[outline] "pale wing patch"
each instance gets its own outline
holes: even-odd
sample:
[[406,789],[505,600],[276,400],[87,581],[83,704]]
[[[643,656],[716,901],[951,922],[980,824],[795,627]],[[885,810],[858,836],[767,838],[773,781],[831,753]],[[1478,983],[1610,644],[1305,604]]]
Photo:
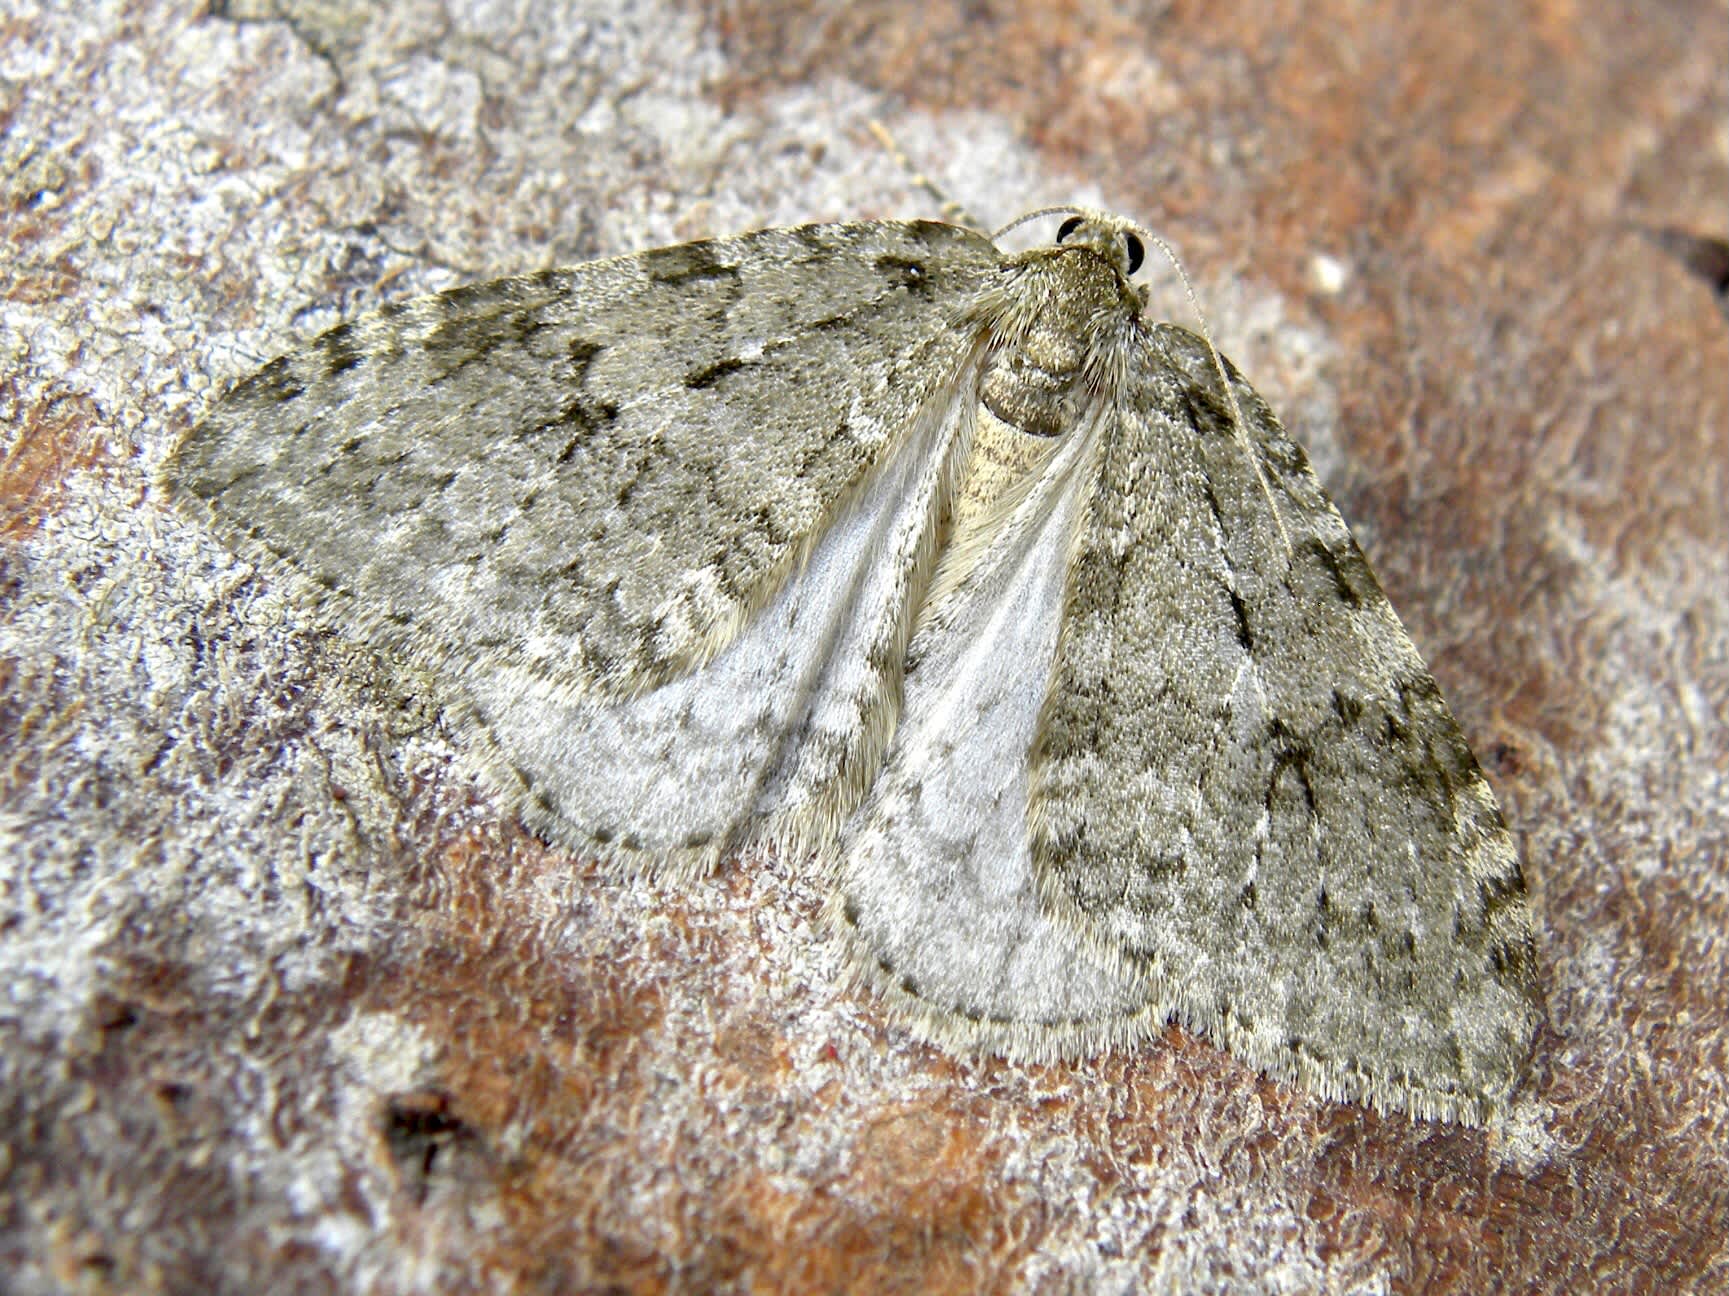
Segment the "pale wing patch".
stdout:
[[1085,465],[1098,448],[1093,429],[1076,429],[996,533],[995,542],[970,554],[967,576],[925,610],[911,646],[901,721],[872,794],[837,843],[842,873],[835,911],[852,938],[860,971],[913,1011],[926,1030],[1018,1052],[1050,1051],[1056,1034],[1102,1034],[1098,1027],[1143,1007],[1146,989],[1135,972],[1087,947],[1074,928],[1055,921],[1042,904],[1032,869],[1027,822],[1029,749],[1060,624],[1069,543],[1088,485]]
[[470,671],[462,680],[486,756],[521,796],[523,815],[535,828],[574,848],[638,862],[669,862],[696,869],[751,840],[778,840],[796,848],[813,849],[856,804],[874,773],[898,703],[902,657],[914,603],[926,580],[945,492],[970,438],[979,360],[975,356],[915,420],[902,452],[881,465],[823,534],[802,567],[708,666],[636,699],[570,698],[521,667]]

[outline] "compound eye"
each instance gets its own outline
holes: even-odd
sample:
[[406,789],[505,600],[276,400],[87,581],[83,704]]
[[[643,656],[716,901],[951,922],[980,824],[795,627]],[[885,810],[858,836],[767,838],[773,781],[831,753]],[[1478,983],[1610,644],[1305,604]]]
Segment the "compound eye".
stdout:
[[1144,258],[1144,248],[1140,239],[1134,233],[1129,233],[1124,236],[1128,260],[1128,272],[1131,276],[1142,265]]
[[1061,243],[1074,233],[1083,223],[1083,217],[1074,216],[1065,220],[1059,228],[1057,235],[1057,242]]

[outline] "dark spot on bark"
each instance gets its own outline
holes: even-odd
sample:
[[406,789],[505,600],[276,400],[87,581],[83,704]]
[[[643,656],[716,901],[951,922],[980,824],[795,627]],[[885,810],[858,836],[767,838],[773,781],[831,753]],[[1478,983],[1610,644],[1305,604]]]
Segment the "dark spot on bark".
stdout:
[[1519,748],[1505,741],[1496,741],[1487,748],[1487,758],[1497,773],[1516,777],[1524,773],[1526,768],[1522,753]]
[[155,1093],[157,1099],[166,1106],[176,1109],[182,1109],[188,1105],[195,1096],[195,1092],[190,1085],[176,1082],[167,1082],[156,1086]]
[[122,1033],[130,1030],[138,1023],[139,1017],[133,1005],[122,1000],[113,1000],[104,998],[99,1000],[94,1014],[97,1027],[104,1034]]
[[428,1183],[440,1158],[456,1144],[473,1138],[472,1131],[454,1112],[450,1097],[440,1090],[395,1093],[387,1099],[381,1130],[389,1156],[419,1201],[423,1201]]
[[1712,292],[1720,310],[1729,316],[1729,239],[1696,234],[1678,227],[1661,227],[1641,231],[1653,244],[1679,262],[1687,271],[1706,284]]

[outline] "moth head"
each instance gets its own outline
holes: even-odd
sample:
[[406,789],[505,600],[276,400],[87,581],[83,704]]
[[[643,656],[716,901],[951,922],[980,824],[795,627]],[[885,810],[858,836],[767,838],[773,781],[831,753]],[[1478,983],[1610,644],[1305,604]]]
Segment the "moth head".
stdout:
[[1135,304],[1137,311],[1145,310],[1150,293],[1149,285],[1131,283],[1131,278],[1143,263],[1149,246],[1166,250],[1163,242],[1132,221],[1105,212],[1084,208],[1063,207],[1045,209],[1025,215],[996,233],[998,237],[1019,226],[1043,216],[1060,215],[1064,218],[1058,228],[1055,243],[1049,251],[1060,254],[1083,250],[1099,258],[1116,271],[1125,293]]
[[1146,247],[1137,227],[1120,218],[1101,213],[1078,211],[1064,219],[1058,229],[1056,242],[1065,247],[1086,247],[1115,267],[1126,281],[1141,267],[1145,257]]

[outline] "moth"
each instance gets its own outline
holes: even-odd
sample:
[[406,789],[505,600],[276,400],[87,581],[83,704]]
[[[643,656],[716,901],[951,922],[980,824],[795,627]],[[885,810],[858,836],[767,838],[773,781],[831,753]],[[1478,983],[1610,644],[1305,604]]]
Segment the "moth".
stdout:
[[1431,677],[1334,506],[1262,398],[1196,333],[1147,319],[1141,227],[1108,214],[1067,208],[1054,243],[1016,254],[965,227],[921,220],[775,228],[479,284],[392,304],[335,328],[241,381],[180,444],[165,469],[172,494],[241,555],[293,576],[338,630],[422,664],[440,680],[447,712],[506,799],[550,843],[619,864],[692,876],[737,853],[768,847],[820,869],[855,968],[916,1034],[948,1046],[1037,1060],[1135,1044],[1177,1019],[1283,1082],[1424,1118],[1485,1121],[1514,1087],[1537,1017],[1532,925],[1518,860],[1490,789]]

